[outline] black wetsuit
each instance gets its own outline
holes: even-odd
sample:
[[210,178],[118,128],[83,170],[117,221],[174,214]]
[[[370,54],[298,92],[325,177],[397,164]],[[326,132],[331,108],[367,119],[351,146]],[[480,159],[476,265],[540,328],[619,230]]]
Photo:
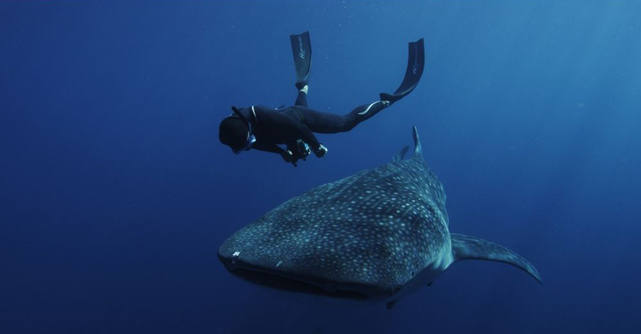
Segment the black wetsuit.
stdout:
[[251,123],[252,131],[256,138],[253,148],[264,151],[276,153],[283,155],[286,151],[277,145],[283,144],[294,154],[295,158],[299,159],[296,141],[300,139],[307,143],[315,153],[321,145],[313,133],[336,133],[349,131],[361,122],[373,116],[388,105],[379,101],[357,107],[346,115],[339,115],[317,111],[307,107],[307,94],[299,91],[295,104],[291,107],[277,109],[261,106],[256,106],[239,109],[240,113]]

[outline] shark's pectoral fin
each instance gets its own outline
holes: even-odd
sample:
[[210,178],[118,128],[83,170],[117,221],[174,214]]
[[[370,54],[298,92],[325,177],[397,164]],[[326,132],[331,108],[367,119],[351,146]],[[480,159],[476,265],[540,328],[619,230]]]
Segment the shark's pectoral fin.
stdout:
[[392,161],[397,162],[402,160],[408,151],[409,150],[409,146],[405,146],[393,157]]
[[392,300],[394,301],[390,301],[386,303],[386,306],[387,310],[390,310],[397,304],[398,300]]
[[501,262],[509,264],[521,269],[529,274],[541,284],[541,278],[535,267],[525,259],[516,253],[504,247],[482,239],[470,236],[452,233],[451,235],[452,245],[452,250],[454,261],[469,259],[484,260]]

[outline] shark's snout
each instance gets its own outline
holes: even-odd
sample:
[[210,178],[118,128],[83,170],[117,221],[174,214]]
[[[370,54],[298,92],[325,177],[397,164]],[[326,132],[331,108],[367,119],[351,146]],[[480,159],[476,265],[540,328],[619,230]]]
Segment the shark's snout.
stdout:
[[295,293],[314,295],[324,297],[346,299],[362,302],[366,302],[371,301],[372,297],[365,288],[356,286],[352,284],[343,284],[329,281],[318,276],[297,274],[286,270],[280,269],[282,261],[278,261],[275,265],[270,267],[260,264],[249,262],[243,259],[241,251],[234,251],[230,254],[218,253],[218,257],[228,271],[235,276],[254,284],[281,291]]

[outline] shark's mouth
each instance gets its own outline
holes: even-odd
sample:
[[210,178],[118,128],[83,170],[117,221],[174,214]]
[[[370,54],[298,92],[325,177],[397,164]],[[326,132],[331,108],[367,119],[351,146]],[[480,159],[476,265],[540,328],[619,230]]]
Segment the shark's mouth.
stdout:
[[305,294],[333,298],[345,299],[362,302],[366,302],[371,300],[371,296],[356,287],[352,287],[347,284],[336,284],[311,277],[300,277],[288,273],[272,271],[267,269],[240,262],[233,263],[228,259],[218,256],[230,273],[242,279],[258,285],[281,291],[295,293]]
[[229,271],[234,275],[255,284],[282,291],[336,298],[363,301],[370,300],[366,294],[357,291],[330,287],[326,288],[313,283],[284,276],[277,274],[239,268]]

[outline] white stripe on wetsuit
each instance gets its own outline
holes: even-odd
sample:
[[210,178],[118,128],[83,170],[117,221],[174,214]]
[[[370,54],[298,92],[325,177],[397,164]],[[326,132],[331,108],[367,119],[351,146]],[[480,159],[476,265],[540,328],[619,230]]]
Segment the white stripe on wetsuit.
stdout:
[[251,106],[251,109],[253,114],[256,121],[257,123],[257,116],[255,112],[254,106]]
[[363,111],[358,113],[359,115],[363,115],[367,114],[373,105],[381,101],[377,101],[372,103],[366,108],[367,109]]

